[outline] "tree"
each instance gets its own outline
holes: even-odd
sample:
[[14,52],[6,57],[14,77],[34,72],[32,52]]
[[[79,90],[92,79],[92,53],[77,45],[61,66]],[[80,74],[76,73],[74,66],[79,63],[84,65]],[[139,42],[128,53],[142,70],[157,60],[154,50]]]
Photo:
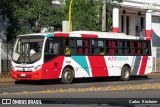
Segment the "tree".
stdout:
[[[72,7],[72,26],[73,30],[90,30],[101,31],[102,23],[102,10],[103,0],[73,0]],[[106,10],[107,12],[106,16],[107,22],[106,20],[107,31],[111,31],[112,27],[112,10],[116,6],[106,0]],[[68,20],[68,14],[69,4],[70,0],[66,0],[64,8],[65,16],[65,20]],[[122,2],[122,0],[117,0],[117,2]]]
[[[71,13],[72,19],[72,30],[100,30],[101,28],[101,13],[102,3],[101,1],[93,0],[73,0],[72,7],[72,15]],[[65,4],[63,9],[64,9],[65,20],[68,20],[68,14],[69,4],[70,0],[66,0]]]
[[19,34],[35,32],[40,32],[43,27],[51,26],[54,27],[54,30],[58,30],[62,28],[61,27],[62,14],[60,10],[56,10],[52,4],[52,0],[19,0],[18,2],[14,2],[13,11],[13,17],[15,21],[17,24],[17,29],[16,29],[19,33]]
[[5,42],[6,42],[6,41],[11,39],[10,36],[6,36],[8,33],[8,29],[10,26],[10,21],[9,17],[11,16],[10,12],[11,14],[11,7],[10,9],[11,5],[10,2],[12,1],[10,0],[1,0],[0,5],[1,9],[0,7],[0,41]]
[[47,27],[54,27],[54,30],[61,30],[62,22],[63,15],[62,14],[61,8],[58,9],[54,7],[54,6],[52,3],[53,0],[1,0],[0,5],[1,6],[0,11],[0,15],[9,20],[7,23],[9,24],[6,31],[7,31],[7,39],[10,40],[17,35],[26,33],[39,32],[40,32],[42,28]]

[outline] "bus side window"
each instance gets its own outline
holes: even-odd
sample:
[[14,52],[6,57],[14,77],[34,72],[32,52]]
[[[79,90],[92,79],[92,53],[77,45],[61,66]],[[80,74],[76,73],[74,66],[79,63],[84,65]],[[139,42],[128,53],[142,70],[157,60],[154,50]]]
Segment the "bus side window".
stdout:
[[130,55],[131,53],[131,47],[130,49],[131,46],[129,41],[127,41],[125,45],[125,53]]
[[135,54],[135,49],[134,42],[131,42],[132,54]]
[[120,41],[119,44],[119,54],[122,55],[123,53],[123,41]]
[[141,42],[138,42],[138,47],[137,54],[141,54],[142,44]]
[[97,55],[101,54],[100,53],[100,49],[99,48],[95,48],[94,50],[94,54]]
[[82,55],[83,54],[83,50],[82,47],[83,43],[82,40],[78,40],[76,41],[77,43],[77,54]]
[[99,55],[100,53],[100,49],[96,47],[98,47],[98,42],[99,41],[95,40],[93,42],[93,54],[95,55]]
[[83,50],[84,49],[80,48],[79,47],[78,52],[81,56],[83,54]]
[[65,48],[65,53],[66,55],[70,55],[70,48],[68,47]]
[[70,54],[73,55],[75,54],[75,49],[76,48],[72,47],[70,49]]
[[109,48],[109,54],[114,54],[115,52],[115,41],[109,41],[108,44],[109,42],[109,46],[110,50]]
[[144,41],[142,45],[143,53],[143,55],[149,55],[149,42]]
[[103,48],[100,48],[100,55],[104,55],[105,53]]
[[65,54],[66,55],[70,55],[71,51],[70,52],[69,41],[67,38],[64,43],[65,45],[65,50],[64,48]]
[[109,54],[109,44],[107,40],[105,46],[106,44],[106,54]]
[[74,40],[69,40],[69,46],[74,47],[76,45]]
[[84,44],[85,48],[84,52],[87,56],[89,53],[89,40],[85,40],[85,46]]

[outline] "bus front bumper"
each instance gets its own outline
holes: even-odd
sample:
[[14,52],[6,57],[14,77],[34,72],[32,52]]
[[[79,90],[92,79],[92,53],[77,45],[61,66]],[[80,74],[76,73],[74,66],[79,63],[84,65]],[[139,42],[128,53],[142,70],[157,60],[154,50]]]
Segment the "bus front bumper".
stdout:
[[34,72],[23,72],[15,71],[11,70],[11,75],[13,79],[18,80],[41,80],[42,78],[42,74],[41,70],[38,70]]

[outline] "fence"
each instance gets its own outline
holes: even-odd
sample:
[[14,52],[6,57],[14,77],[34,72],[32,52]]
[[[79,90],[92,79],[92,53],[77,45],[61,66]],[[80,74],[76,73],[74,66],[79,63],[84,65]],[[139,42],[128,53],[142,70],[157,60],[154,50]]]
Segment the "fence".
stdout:
[[153,58],[153,71],[156,72],[160,72],[160,58]]
[[8,43],[0,43],[0,61],[1,59],[0,64],[0,73],[3,74],[8,74],[10,71],[11,63],[11,59],[13,48],[13,42],[12,41]]

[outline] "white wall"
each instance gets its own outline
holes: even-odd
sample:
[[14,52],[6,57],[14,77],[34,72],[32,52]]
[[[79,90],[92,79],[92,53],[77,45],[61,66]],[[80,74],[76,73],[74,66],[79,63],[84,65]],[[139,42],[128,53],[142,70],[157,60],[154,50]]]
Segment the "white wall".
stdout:
[[134,15],[130,15],[130,27],[129,25],[130,33],[129,31],[130,35],[136,35],[135,30],[136,22],[135,24],[136,18],[136,16]]
[[153,46],[156,47],[160,47],[160,17],[157,17],[153,16],[152,19],[152,36]]
[[[130,22],[129,27],[129,35],[137,36],[136,33],[136,26],[139,26],[139,30],[140,28],[140,16],[133,14],[127,14],[123,15],[124,17],[124,21],[123,25],[124,23],[123,28],[125,34],[126,32],[126,16],[129,16],[129,24]],[[122,21],[121,23],[121,18],[122,14],[120,14],[120,19],[119,17],[120,21],[119,23],[120,27],[119,25],[120,31],[120,33],[122,28],[121,27]],[[142,35],[146,32],[145,31],[144,29],[143,34],[141,31],[141,35]],[[145,19],[144,22],[145,24]],[[145,26],[144,27],[145,29]]]
[[151,10],[150,9],[156,11],[160,12],[160,1],[158,0],[123,0],[123,2],[119,4],[122,6],[131,7],[137,9],[149,10],[147,9]]
[[123,0],[123,2],[135,2],[148,3],[153,3],[160,4],[160,1],[158,0]]

